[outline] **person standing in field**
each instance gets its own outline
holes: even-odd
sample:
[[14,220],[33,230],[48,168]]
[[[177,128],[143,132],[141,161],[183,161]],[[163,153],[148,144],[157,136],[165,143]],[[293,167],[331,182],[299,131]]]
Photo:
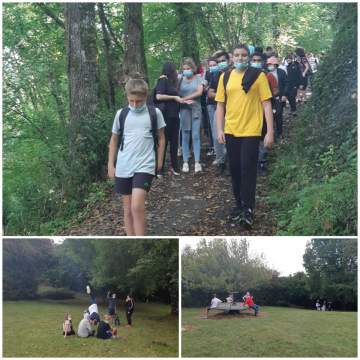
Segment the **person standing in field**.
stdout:
[[264,138],[264,146],[268,148],[272,147],[274,140],[273,116],[271,102],[272,95],[267,78],[261,69],[257,69],[249,66],[249,51],[246,45],[239,45],[233,50],[234,68],[221,75],[216,95],[217,107],[216,113],[218,141],[226,146],[229,161],[235,204],[235,208],[230,214],[231,221],[236,221],[250,230],[253,225],[255,202],[257,167],[260,143],[263,125],[263,117],[264,113],[267,126],[267,132]]
[[[163,165],[165,142],[164,128],[165,124],[163,116],[160,110],[152,106],[147,106],[148,86],[144,79],[134,78],[127,81],[125,88],[128,104],[117,112],[114,120],[109,148],[108,165],[108,176],[115,179],[115,192],[122,195],[123,199],[124,220],[126,235],[131,236],[145,236],[146,228],[145,205],[146,196],[150,189],[152,181],[157,171],[161,170]],[[117,156],[116,165],[114,161]]]
[[132,316],[134,311],[135,303],[133,299],[130,295],[127,295],[125,302],[125,309],[127,321],[127,323],[126,327],[131,327],[132,325]]

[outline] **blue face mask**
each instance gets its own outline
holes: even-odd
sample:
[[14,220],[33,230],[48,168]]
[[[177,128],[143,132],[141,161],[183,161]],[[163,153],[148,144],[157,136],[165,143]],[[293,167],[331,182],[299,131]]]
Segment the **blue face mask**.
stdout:
[[228,63],[225,61],[218,63],[218,67],[220,71],[225,71],[228,67]]
[[262,68],[262,64],[257,62],[252,62],[251,65],[251,67],[261,69]]
[[269,66],[268,65],[267,70],[271,72],[275,70],[275,67],[273,66]]
[[216,66],[210,66],[209,69],[210,73],[214,73],[219,71],[219,68],[216,64]]
[[129,105],[130,110],[135,113],[139,113],[143,112],[146,108],[146,103],[143,103],[143,104],[137,107],[132,107],[134,106]]
[[191,70],[183,70],[183,75],[188,78],[192,77],[193,75],[193,71]]
[[242,62],[244,63],[236,62],[234,64],[235,69],[239,71],[244,70],[248,67],[248,62]]

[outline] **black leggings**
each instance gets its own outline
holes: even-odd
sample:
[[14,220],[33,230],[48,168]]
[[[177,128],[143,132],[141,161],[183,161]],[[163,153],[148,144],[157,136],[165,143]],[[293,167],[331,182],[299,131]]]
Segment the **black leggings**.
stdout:
[[165,145],[164,158],[164,162],[163,164],[165,165],[166,154],[168,143],[169,141],[170,143],[170,152],[171,164],[174,170],[178,171],[178,163],[177,156],[179,137],[179,130],[180,122],[179,117],[167,117],[165,116],[166,127],[165,128]]
[[233,192],[237,206],[254,209],[255,205],[256,178],[257,174],[257,166],[259,149],[260,137],[236,137],[226,134],[226,146],[229,162],[230,171],[232,179]]
[[132,325],[132,319],[131,319],[133,312],[133,310],[128,311],[127,309],[126,312],[126,316],[128,324],[128,325]]
[[282,100],[278,97],[279,98],[273,98],[272,101],[272,106],[275,111],[274,117],[276,132],[277,137],[282,135],[283,127],[283,103],[279,100]]
[[296,111],[296,103],[297,87],[295,86],[289,86],[289,91],[287,95],[288,100],[290,105],[291,111],[294,112]]

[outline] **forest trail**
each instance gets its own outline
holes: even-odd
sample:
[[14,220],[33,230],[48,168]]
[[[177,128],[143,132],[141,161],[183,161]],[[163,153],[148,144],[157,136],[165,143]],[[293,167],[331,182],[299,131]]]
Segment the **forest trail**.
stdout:
[[[214,159],[205,155],[205,148],[202,154],[203,173],[194,175],[194,163],[190,160],[190,173],[173,176],[166,175],[161,179],[154,179],[151,190],[146,201],[146,206],[148,225],[147,236],[238,236],[261,235],[271,236],[276,234],[277,230],[275,216],[271,210],[267,201],[268,191],[268,176],[258,176],[257,181],[256,204],[253,229],[249,231],[237,224],[231,224],[228,219],[230,211],[234,205],[232,189],[230,176],[215,176],[215,168],[211,163]],[[62,231],[59,235],[80,236],[125,236],[121,199],[110,190],[106,193],[106,200],[94,206],[90,213],[83,222]],[[284,108],[284,123],[283,138],[280,143],[274,145],[274,150],[291,137],[291,122],[295,121],[289,116],[289,108]],[[274,164],[270,158],[269,167],[270,173]]]

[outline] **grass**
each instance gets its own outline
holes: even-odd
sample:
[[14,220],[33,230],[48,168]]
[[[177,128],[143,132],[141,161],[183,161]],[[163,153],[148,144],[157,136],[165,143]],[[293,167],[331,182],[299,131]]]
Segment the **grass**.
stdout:
[[357,312],[320,312],[309,310],[273,307],[261,307],[259,317],[244,313],[240,315],[217,315],[211,312],[207,320],[202,318],[203,309],[195,308],[182,308],[182,357],[189,357],[357,357]]
[[[178,356],[178,318],[170,315],[170,307],[162,304],[149,304],[137,303],[133,317],[133,328],[125,328],[126,319],[123,309],[118,310],[121,324],[119,331],[119,338],[112,340],[102,340],[94,338],[82,338],[75,336],[64,338],[62,334],[62,325],[64,314],[69,311],[72,315],[75,332],[79,323],[88,304],[82,300],[76,299],[63,301],[3,301],[3,357],[172,357]],[[100,306],[100,314],[106,314],[106,307]]]

